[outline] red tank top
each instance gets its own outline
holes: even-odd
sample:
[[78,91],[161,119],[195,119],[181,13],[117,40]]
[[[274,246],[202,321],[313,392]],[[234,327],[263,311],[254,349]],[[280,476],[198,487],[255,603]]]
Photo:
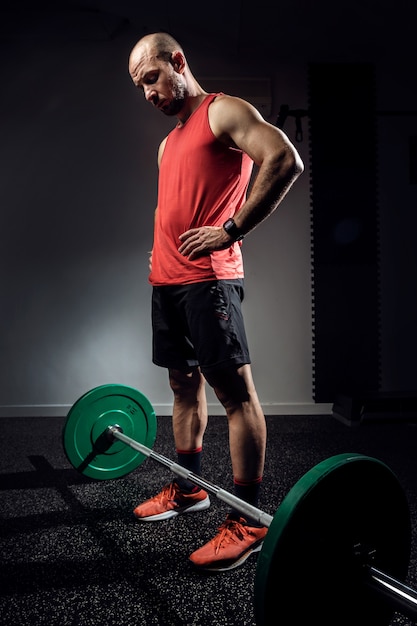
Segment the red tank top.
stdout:
[[229,148],[219,141],[212,132],[208,120],[208,107],[218,94],[209,94],[183,126],[174,128],[168,136],[160,164],[158,188],[158,208],[156,212],[152,261],[152,269],[149,280],[152,285],[186,284],[216,279],[234,279],[243,277],[243,264],[240,241],[229,248],[192,261],[177,252],[180,245],[179,235],[189,229],[206,225],[219,226],[235,214],[244,203],[253,165],[252,160],[240,150]]

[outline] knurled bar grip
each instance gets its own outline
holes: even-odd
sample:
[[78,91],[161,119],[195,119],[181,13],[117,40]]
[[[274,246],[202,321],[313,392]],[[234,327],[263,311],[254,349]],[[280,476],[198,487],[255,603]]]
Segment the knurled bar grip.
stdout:
[[107,428],[109,435],[114,438],[119,440],[130,447],[153,459],[169,468],[174,473],[188,480],[213,494],[218,498],[257,522],[262,525],[268,527],[270,526],[274,518],[265,512],[247,503],[236,496],[203,478],[194,473],[164,456],[155,452],[149,448],[124,434],[116,424]]

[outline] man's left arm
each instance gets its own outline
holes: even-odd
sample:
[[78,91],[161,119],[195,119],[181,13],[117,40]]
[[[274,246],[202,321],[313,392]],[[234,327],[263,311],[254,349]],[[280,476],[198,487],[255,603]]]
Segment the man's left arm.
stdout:
[[[209,111],[209,120],[213,131],[219,140],[248,154],[257,167],[256,177],[246,201],[233,218],[239,234],[246,235],[272,214],[285,197],[295,181],[304,170],[304,165],[295,147],[281,130],[264,120],[258,111],[252,105],[238,98],[225,96],[211,104]],[[181,235],[179,251],[191,259],[207,254],[213,251],[229,247],[233,239],[222,227],[205,227],[187,231]]]

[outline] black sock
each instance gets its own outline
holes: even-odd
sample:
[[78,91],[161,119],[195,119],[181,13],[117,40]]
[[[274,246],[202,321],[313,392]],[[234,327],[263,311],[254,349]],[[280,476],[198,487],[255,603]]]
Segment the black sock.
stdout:
[[[241,481],[234,479],[234,491],[237,498],[244,501],[257,508],[258,506],[259,496],[262,479],[262,476],[252,481]],[[263,526],[259,522],[237,510],[232,508],[232,509],[228,517],[232,519],[238,520],[243,516],[249,526],[259,527]]]
[[[201,467],[202,447],[188,451],[177,450],[177,460],[178,464],[184,467],[191,472],[197,475],[201,475]],[[175,481],[179,486],[181,490],[187,493],[191,493],[199,490],[200,488],[192,482],[180,476],[176,476]]]

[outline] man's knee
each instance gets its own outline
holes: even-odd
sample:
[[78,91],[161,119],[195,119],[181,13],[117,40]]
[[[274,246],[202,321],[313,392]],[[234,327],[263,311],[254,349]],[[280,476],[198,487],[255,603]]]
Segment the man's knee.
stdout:
[[194,368],[188,371],[174,370],[169,370],[169,383],[174,394],[188,394],[192,393],[197,394],[197,393],[204,381],[202,374],[198,368]]
[[250,365],[243,365],[245,366],[229,367],[211,373],[205,377],[214,390],[219,401],[227,408],[231,406],[241,405],[250,400],[250,390],[253,383],[250,374]]

